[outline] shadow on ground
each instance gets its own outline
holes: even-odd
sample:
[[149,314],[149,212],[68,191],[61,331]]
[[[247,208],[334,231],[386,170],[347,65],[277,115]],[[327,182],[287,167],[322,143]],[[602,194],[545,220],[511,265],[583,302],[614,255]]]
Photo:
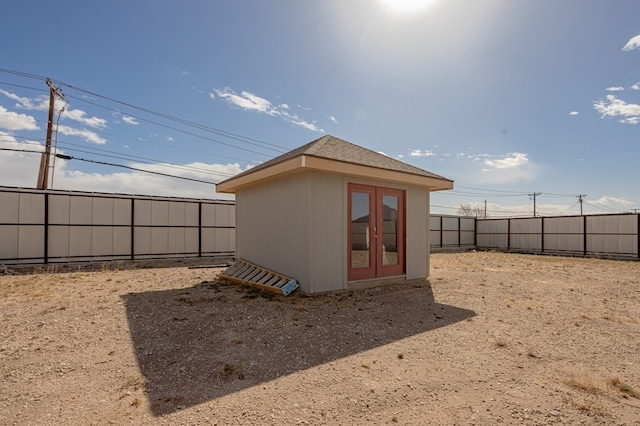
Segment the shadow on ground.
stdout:
[[360,291],[348,294],[306,297],[295,294],[285,297],[222,281],[201,284],[191,288],[123,295],[134,348],[140,369],[146,380],[146,391],[153,414],[159,416],[211,400],[293,373],[461,321],[476,315],[473,311],[436,303],[428,281],[423,281]]

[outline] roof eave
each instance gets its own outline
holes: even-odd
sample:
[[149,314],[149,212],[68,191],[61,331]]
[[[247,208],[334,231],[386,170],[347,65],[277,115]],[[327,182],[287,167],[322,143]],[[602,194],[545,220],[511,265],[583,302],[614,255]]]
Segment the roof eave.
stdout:
[[307,155],[301,155],[269,167],[230,178],[216,185],[216,191],[220,193],[235,193],[239,189],[254,185],[260,182],[300,171],[304,169],[317,170],[363,178],[373,178],[384,181],[425,187],[432,191],[453,189],[453,181],[441,177],[429,176],[379,168]]

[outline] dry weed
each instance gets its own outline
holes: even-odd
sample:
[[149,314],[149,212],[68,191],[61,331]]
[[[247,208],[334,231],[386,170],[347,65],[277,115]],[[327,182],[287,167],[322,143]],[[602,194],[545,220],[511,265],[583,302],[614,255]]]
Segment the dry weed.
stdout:
[[613,388],[618,391],[623,398],[627,398],[631,397],[640,399],[640,394],[627,384],[622,381],[616,376],[609,379],[608,384]]
[[564,403],[574,407],[581,411],[588,413],[592,415],[602,416],[606,416],[608,413],[600,397],[596,395],[590,395],[579,394],[577,395],[566,395],[562,398]]
[[570,374],[566,378],[562,380],[562,383],[572,388],[591,394],[596,394],[604,392],[606,388],[606,384],[605,380],[591,372],[581,371]]

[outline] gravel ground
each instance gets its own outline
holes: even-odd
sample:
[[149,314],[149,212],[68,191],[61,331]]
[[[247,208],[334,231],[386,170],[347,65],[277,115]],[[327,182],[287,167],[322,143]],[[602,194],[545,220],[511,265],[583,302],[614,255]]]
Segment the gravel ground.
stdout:
[[640,262],[475,252],[433,254],[430,280],[334,295],[283,297],[214,279],[222,269],[177,267],[17,274],[0,273],[0,424],[40,425],[47,424],[186,424],[199,425],[386,424],[475,425],[500,424],[539,425],[640,425]]

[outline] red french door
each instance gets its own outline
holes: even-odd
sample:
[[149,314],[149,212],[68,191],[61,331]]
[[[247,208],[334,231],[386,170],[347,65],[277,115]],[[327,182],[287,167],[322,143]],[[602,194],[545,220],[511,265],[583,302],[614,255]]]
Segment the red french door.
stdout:
[[404,191],[396,189],[356,184],[348,184],[348,280],[356,280],[398,275],[404,274],[405,268],[404,256],[405,246],[405,232]]

